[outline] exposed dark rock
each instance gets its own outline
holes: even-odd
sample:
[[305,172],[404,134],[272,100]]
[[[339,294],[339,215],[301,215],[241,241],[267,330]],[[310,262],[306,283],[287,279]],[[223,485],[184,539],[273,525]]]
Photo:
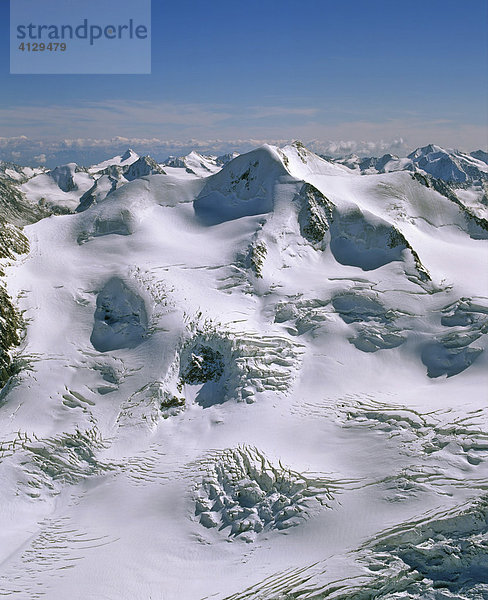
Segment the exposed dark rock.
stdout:
[[301,208],[298,217],[300,227],[300,231],[303,237],[312,243],[319,243],[323,241],[325,235],[329,229],[333,218],[333,212],[334,206],[317,188],[306,182],[302,187],[297,198],[301,204]]

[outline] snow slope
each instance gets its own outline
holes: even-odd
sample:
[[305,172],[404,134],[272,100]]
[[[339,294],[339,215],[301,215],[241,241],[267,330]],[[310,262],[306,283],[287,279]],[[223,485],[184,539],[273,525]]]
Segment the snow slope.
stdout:
[[[6,288],[26,321],[25,336],[14,357],[21,368],[1,392],[0,592],[11,599],[72,598],[223,600],[306,598],[470,598],[488,598],[488,421],[487,417],[488,233],[487,222],[468,213],[462,204],[405,170],[364,176],[320,158],[297,143],[281,148],[263,146],[233,159],[209,177],[194,176],[179,166],[165,165],[162,173],[137,177],[101,195],[77,214],[52,215],[24,228],[31,252],[4,262]],[[30,194],[52,193],[44,174],[28,181]]]

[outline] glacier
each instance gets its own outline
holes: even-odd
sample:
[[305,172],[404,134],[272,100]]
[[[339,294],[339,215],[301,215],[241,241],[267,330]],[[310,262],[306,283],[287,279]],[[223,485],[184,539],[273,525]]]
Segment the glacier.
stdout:
[[405,157],[326,159],[297,142],[280,148],[266,144],[243,155],[169,157],[163,164],[132,150],[94,166],[64,165],[52,170],[0,163],[0,474],[0,595],[17,600],[78,598],[219,600],[488,599],[488,202],[485,197],[488,168],[483,152],[467,154],[427,145]]

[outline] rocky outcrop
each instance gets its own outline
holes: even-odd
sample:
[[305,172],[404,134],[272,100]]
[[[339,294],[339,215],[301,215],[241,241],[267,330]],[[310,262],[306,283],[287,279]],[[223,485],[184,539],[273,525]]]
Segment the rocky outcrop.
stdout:
[[[29,252],[29,243],[21,228],[25,224],[34,222],[45,215],[42,210],[31,206],[25,199],[14,183],[5,178],[0,178],[0,259],[14,260],[20,254]],[[20,343],[21,333],[23,322],[21,317],[5,287],[0,282],[0,389],[4,385],[10,376],[16,372],[16,367],[11,357],[11,350]],[[0,263],[0,277],[3,276],[3,271]]]
[[68,163],[70,164],[59,166],[48,173],[50,177],[54,180],[60,189],[65,192],[69,192],[78,189],[74,181],[74,173],[80,171],[80,168],[74,163]]
[[305,183],[302,187],[296,199],[300,204],[298,219],[301,235],[311,243],[317,244],[322,242],[332,223],[334,206],[319,190],[309,183]]
[[[5,384],[8,379],[16,370],[15,364],[11,361],[10,350],[20,343],[20,333],[23,323],[20,315],[13,303],[4,286],[0,282],[0,389]],[[8,223],[0,216],[0,259],[14,259],[16,255],[28,252],[29,247],[27,239],[20,229]],[[1,267],[0,268],[0,276],[3,275]]]

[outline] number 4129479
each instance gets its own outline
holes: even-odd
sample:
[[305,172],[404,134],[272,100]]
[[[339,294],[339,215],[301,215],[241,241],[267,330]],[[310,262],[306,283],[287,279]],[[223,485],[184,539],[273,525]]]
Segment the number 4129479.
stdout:
[[66,43],[62,42],[63,43],[55,42],[51,42],[47,44],[43,43],[32,43],[28,42],[26,43],[22,42],[18,48],[21,51],[35,52],[42,51],[40,52],[47,51],[52,52],[59,51],[63,52],[67,50]]

